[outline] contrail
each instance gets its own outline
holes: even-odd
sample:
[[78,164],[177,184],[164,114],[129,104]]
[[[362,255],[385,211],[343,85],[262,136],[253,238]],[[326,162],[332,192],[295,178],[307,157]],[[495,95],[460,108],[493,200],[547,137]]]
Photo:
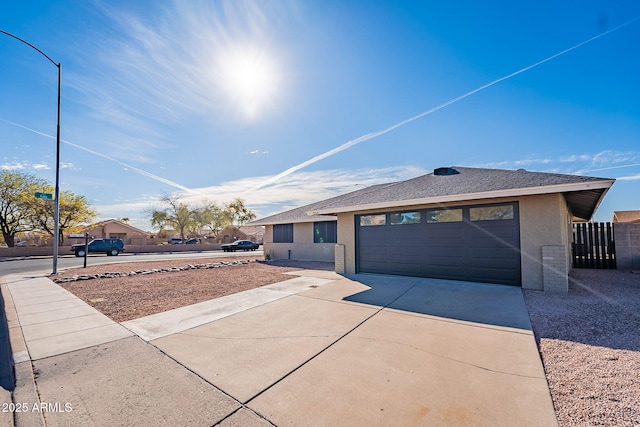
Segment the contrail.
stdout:
[[364,135],[349,141],[339,146],[292,167],[245,191],[253,191],[274,183],[287,176],[299,170],[326,158],[332,156],[353,146],[385,134],[446,107],[506,80],[532,69],[583,46],[608,34],[618,30],[640,19],[640,15],[626,22],[566,49],[526,67],[488,83],[453,99],[419,114],[384,129]]
[[[94,151],[66,140],[60,140],[64,143],[73,147],[114,162],[131,170],[139,174],[189,193],[197,193],[197,191],[151,173],[143,170],[102,153]],[[55,137],[39,131],[35,130],[14,122],[1,118],[0,121],[16,126],[51,139],[55,139]]]

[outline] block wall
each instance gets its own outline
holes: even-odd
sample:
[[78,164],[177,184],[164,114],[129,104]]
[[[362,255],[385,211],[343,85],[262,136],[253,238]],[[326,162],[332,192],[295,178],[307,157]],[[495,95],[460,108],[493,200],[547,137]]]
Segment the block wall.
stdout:
[[640,270],[640,224],[626,223],[614,223],[614,238],[616,250],[616,265],[618,270]]
[[567,271],[568,267],[566,253],[566,246],[562,245],[545,245],[541,247],[542,253],[543,292],[563,294],[568,294],[568,278]]

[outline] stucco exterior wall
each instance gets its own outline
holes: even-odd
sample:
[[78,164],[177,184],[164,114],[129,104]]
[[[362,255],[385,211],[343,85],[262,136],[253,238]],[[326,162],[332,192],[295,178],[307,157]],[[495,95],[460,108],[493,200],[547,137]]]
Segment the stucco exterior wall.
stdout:
[[345,248],[344,255],[345,259],[344,264],[346,274],[355,274],[355,217],[355,213],[343,213],[338,214],[337,235],[338,244],[342,244]]
[[520,215],[522,287],[526,289],[534,289],[543,290],[543,276],[542,247],[548,245],[560,245],[564,247],[564,255],[566,259],[566,270],[570,264],[570,218],[564,198],[561,194],[549,194],[523,197],[519,199]]
[[295,223],[293,226],[293,243],[273,243],[273,225],[267,225],[265,229],[264,242],[263,246],[265,255],[274,260],[279,259],[312,260],[331,262],[335,261],[335,243],[314,243],[313,223]]

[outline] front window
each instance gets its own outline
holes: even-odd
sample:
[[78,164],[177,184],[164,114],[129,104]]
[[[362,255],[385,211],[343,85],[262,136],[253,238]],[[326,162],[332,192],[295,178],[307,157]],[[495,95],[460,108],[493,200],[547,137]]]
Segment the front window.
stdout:
[[273,243],[293,243],[293,224],[277,224],[273,226]]
[[337,221],[326,221],[322,222],[314,222],[314,243],[337,243]]

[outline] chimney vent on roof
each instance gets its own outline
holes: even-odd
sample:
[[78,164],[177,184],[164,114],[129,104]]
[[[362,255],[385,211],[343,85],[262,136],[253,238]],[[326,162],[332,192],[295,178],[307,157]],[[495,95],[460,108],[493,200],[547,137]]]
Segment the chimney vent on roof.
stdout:
[[449,167],[443,167],[439,168],[435,168],[433,174],[436,176],[447,176],[459,174],[459,173],[460,172],[453,168]]

